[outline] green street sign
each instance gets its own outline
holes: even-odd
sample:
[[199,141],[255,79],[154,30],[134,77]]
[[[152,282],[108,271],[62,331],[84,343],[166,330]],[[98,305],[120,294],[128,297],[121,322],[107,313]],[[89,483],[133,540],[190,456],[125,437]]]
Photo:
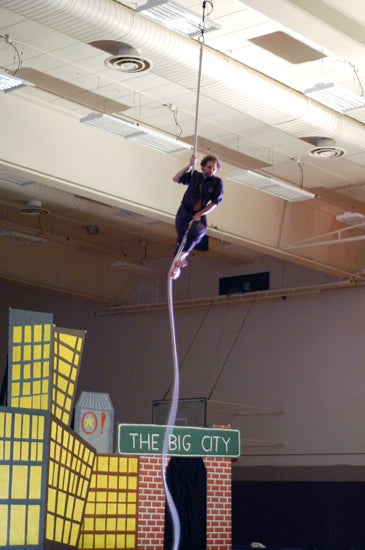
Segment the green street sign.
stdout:
[[[174,456],[189,456],[202,457],[206,456],[227,457],[236,457],[240,456],[240,434],[239,430],[215,428],[190,427],[175,426],[168,429],[168,441],[167,454]],[[117,448],[119,454],[146,455],[162,455],[165,435],[167,426],[139,424],[118,424],[118,435]]]

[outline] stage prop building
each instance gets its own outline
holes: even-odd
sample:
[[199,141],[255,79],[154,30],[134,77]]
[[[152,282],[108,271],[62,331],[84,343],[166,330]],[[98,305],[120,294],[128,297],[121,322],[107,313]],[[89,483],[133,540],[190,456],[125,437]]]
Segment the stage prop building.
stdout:
[[[114,411],[108,394],[82,391],[75,412],[75,431],[70,428],[85,336],[85,332],[54,327],[52,314],[10,309],[9,317],[9,344],[7,378],[7,405],[0,408],[0,549],[56,550],[122,549],[159,550],[171,548],[171,529],[161,477],[162,448],[165,426],[118,424],[116,450],[113,453]],[[222,427],[208,428],[202,427],[176,426],[170,436],[168,449],[169,461],[167,472],[169,487],[177,499],[186,497],[185,484],[181,482],[187,472],[196,476],[193,485],[201,489],[191,494],[196,502],[198,528],[186,523],[182,507],[182,545],[190,550],[204,546],[209,550],[231,550],[231,461],[240,452],[239,431]]]

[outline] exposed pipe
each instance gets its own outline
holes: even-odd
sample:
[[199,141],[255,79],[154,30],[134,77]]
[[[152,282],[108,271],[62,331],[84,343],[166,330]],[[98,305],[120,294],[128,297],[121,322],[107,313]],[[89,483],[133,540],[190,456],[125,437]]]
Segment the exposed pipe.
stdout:
[[[8,9],[81,41],[87,43],[100,39],[120,40],[148,53],[153,63],[152,72],[182,85],[190,89],[195,89],[196,62],[199,46],[197,42],[175,33],[149,20],[131,9],[111,0],[20,0],[16,3],[12,0],[0,0],[0,7]],[[363,124],[328,108],[308,98],[301,93],[243,64],[207,47],[202,78],[202,95],[220,102],[299,138],[316,135],[333,138],[350,153],[365,148],[365,128]]]

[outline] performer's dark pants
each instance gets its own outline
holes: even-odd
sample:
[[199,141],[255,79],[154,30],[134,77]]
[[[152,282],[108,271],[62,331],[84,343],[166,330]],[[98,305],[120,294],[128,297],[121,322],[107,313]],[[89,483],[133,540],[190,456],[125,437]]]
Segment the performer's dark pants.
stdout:
[[[203,238],[207,231],[207,223],[206,216],[202,216],[200,221],[193,221],[189,229],[183,249],[184,252],[190,253]],[[193,210],[188,210],[185,206],[181,204],[177,213],[175,223],[177,234],[177,244],[175,254],[180,246],[185,234],[194,214]]]

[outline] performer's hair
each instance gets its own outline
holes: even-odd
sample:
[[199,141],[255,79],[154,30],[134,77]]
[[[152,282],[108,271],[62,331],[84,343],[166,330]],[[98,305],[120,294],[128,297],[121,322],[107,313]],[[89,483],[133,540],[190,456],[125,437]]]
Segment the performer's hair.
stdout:
[[203,167],[209,162],[212,161],[217,163],[217,167],[219,170],[220,166],[220,163],[218,158],[212,155],[207,155],[202,159],[200,164],[202,168]]

